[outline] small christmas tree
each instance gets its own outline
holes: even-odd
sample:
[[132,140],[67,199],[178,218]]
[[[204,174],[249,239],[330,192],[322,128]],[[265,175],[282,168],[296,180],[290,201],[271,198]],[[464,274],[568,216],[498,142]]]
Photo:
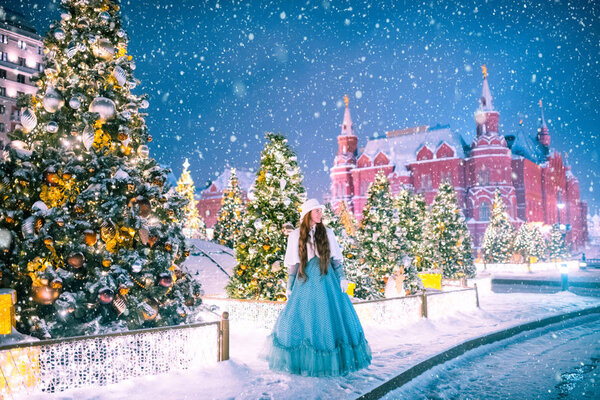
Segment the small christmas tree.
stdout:
[[400,226],[406,231],[407,252],[413,264],[417,266],[417,269],[422,270],[422,266],[428,264],[423,259],[424,255],[419,252],[420,246],[423,240],[423,229],[426,213],[426,203],[422,196],[418,194],[414,194],[406,189],[402,189],[394,198],[394,206],[398,213],[398,218]]
[[527,223],[520,226],[515,239],[514,248],[517,253],[521,255],[528,264],[532,262],[531,258],[534,257],[540,259],[544,256],[546,249],[546,243],[539,229],[536,224]]
[[147,99],[130,93],[137,83],[133,76],[134,64],[127,52],[127,33],[122,29],[118,2],[111,0],[63,0],[60,5],[64,10],[61,21],[52,25],[44,41],[46,67],[42,76],[36,81],[40,89],[39,94],[20,97],[21,125],[14,133],[8,160],[0,165],[0,228],[11,231],[12,243],[2,271],[3,277],[17,292],[16,316],[18,331],[38,337],[84,335],[109,331],[186,323],[201,292],[200,286],[180,269],[186,253],[184,239],[177,221],[181,219],[184,200],[179,195],[168,196],[169,186],[165,184],[169,171],[162,168],[149,155],[148,143],[151,139],[141,110],[148,107]]
[[493,263],[506,263],[510,262],[513,250],[513,246],[515,238],[515,232],[506,209],[506,207],[498,190],[496,190],[491,219],[484,234],[483,249],[486,262]]
[[558,224],[553,224],[549,234],[549,237],[547,243],[547,258],[552,261],[562,261],[568,254],[563,235]]
[[283,265],[287,241],[285,231],[297,225],[299,217],[299,207],[306,199],[305,190],[302,185],[302,176],[297,163],[297,158],[287,143],[286,139],[281,134],[266,133],[267,142],[261,154],[261,163],[253,190],[249,191],[249,202],[247,206],[247,213],[236,249],[237,265],[226,289],[229,296],[233,298],[271,300],[285,300],[287,272]]
[[223,191],[223,196],[216,224],[214,230],[214,241],[228,247],[234,248],[237,243],[237,239],[240,234],[242,228],[245,209],[242,198],[242,193],[239,184],[235,168],[230,169],[230,176],[227,188]]
[[[389,183],[385,174],[381,171],[376,174],[375,180],[369,187],[361,225],[358,231],[358,240],[361,256],[358,265],[365,265],[374,279],[375,287],[374,297],[378,298],[383,297],[387,280],[392,276],[395,267],[400,267],[407,250],[406,243],[405,230],[399,226],[397,212],[394,212],[392,197],[390,193]],[[405,277],[405,287],[411,287],[411,283],[417,279],[413,274]]]
[[421,251],[425,255],[424,260],[433,264],[426,266],[432,268],[442,268],[443,277],[452,279],[472,277],[475,275],[475,268],[473,263],[471,237],[457,203],[453,187],[447,183],[442,183],[439,188],[426,219],[423,235],[423,247]]
[[353,215],[349,210],[347,205],[345,201],[341,201],[338,206],[337,214],[339,217],[340,222],[343,226],[345,230],[347,235],[351,237],[356,237],[356,230],[357,224],[356,220]]
[[197,202],[195,198],[195,189],[194,182],[188,169],[190,165],[187,158],[183,164],[184,168],[182,174],[177,184],[176,191],[187,200],[184,207],[183,224],[183,233],[188,238],[195,238],[206,239],[206,227],[204,222],[200,216],[197,207]]

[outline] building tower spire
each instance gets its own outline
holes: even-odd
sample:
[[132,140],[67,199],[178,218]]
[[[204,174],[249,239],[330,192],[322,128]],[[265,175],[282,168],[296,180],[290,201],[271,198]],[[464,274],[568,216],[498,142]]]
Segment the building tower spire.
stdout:
[[348,94],[344,96],[345,107],[344,118],[343,120],[341,134],[344,135],[354,135],[354,130],[349,108],[348,106],[349,104],[349,99]]
[[486,65],[482,65],[483,82],[482,94],[479,100],[479,106],[475,114],[475,118],[477,126],[477,136],[488,134],[499,134],[499,113],[494,109],[491,92],[487,78],[488,74]]
[[334,164],[330,171],[330,176],[332,181],[331,190],[331,202],[335,210],[341,201],[345,201],[350,211],[354,211],[352,200],[354,195],[354,187],[353,183],[352,170],[356,167],[358,138],[354,133],[353,125],[349,108],[349,97],[345,94],[344,99],[345,105],[344,116],[341,128],[341,134],[337,137],[338,147],[338,152],[334,160]]
[[541,99],[539,100],[539,104],[541,111],[541,120],[542,126],[538,129],[538,133],[537,137],[540,144],[547,148],[549,148],[550,144],[550,136],[548,128],[545,121],[544,115],[543,104]]

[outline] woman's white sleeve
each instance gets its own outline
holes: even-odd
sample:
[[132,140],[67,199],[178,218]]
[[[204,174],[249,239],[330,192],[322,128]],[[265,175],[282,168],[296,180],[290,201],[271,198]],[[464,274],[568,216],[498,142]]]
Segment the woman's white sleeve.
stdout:
[[296,236],[293,231],[288,237],[285,259],[284,260],[284,266],[287,267],[288,276],[287,289],[288,296],[292,292],[296,277],[299,266],[298,245],[298,239],[297,241]]

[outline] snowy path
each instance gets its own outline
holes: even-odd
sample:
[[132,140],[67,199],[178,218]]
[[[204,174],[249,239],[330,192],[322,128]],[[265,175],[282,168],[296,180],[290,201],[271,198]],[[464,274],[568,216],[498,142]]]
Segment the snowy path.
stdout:
[[438,320],[424,320],[406,327],[364,325],[365,332],[373,351],[373,364],[368,368],[345,377],[333,378],[309,378],[271,372],[265,362],[259,359],[258,355],[269,331],[244,325],[232,323],[230,360],[208,368],[136,379],[101,388],[75,390],[58,394],[27,397],[31,399],[125,399],[131,400],[155,398],[166,399],[300,399],[355,398],[412,366],[446,349],[472,338],[544,317],[600,305],[600,298],[580,297],[568,292],[554,294],[490,294],[481,298],[481,309]]
[[546,398],[551,399],[598,399],[600,395],[600,382],[597,382],[600,362],[600,315],[595,314],[561,322],[550,326],[519,334],[511,338],[477,348],[456,359],[435,367],[398,389],[387,394],[383,400],[404,399],[470,399],[485,398],[489,400]]

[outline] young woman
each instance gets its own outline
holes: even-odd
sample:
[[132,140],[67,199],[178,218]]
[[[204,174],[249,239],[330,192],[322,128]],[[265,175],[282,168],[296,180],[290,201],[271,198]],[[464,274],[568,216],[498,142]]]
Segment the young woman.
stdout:
[[342,262],[343,258],[334,233],[321,222],[324,207],[315,199],[310,199],[301,206],[300,227],[289,234],[284,264],[288,269],[288,301],[277,320],[272,333],[268,339],[265,357],[271,369],[307,376],[338,376],[367,367],[371,361],[371,351],[356,313],[350,300],[345,292],[348,283],[345,279]]

